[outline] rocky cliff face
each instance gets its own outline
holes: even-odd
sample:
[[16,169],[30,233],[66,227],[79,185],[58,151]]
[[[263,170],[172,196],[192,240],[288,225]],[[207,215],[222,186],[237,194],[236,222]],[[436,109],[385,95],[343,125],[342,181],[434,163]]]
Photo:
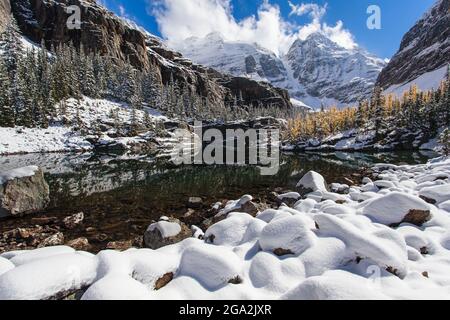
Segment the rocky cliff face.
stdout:
[[403,39],[398,53],[393,57],[388,65],[380,74],[377,83],[385,89],[395,85],[408,83],[427,73],[435,71],[446,66],[450,61],[450,0],[438,0],[434,6],[406,33]]
[[[98,52],[103,55],[108,55],[120,60],[129,61],[137,68],[149,70],[155,74],[161,86],[168,83],[172,77],[183,85],[188,86],[190,90],[210,99],[214,103],[222,103],[233,100],[233,96],[243,92],[247,102],[255,103],[257,101],[265,106],[267,101],[283,109],[291,107],[287,93],[266,85],[260,85],[255,82],[251,82],[249,87],[236,88],[234,80],[214,70],[197,65],[186,59],[180,54],[166,47],[161,40],[138,27],[131,22],[118,17],[93,0],[13,0],[12,5],[12,11],[23,33],[34,42],[39,43],[44,39],[48,46],[71,42],[78,46],[82,44],[85,50]],[[67,20],[70,15],[67,11],[69,5],[75,5],[81,7],[81,28],[70,30],[67,26]],[[255,94],[263,93],[263,96],[255,96]]]
[[10,15],[10,5],[9,0],[0,0],[0,32],[2,32],[7,23],[8,23]]

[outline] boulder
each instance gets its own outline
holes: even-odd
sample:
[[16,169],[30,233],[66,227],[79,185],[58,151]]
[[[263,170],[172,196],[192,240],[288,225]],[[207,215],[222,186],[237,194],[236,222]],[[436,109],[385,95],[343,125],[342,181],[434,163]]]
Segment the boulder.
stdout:
[[340,194],[348,194],[350,189],[350,186],[346,184],[333,183],[332,185],[331,183],[331,188],[330,188],[332,192]]
[[150,248],[155,250],[165,246],[177,243],[182,241],[185,239],[192,237],[192,232],[187,225],[181,222],[177,219],[169,218],[169,221],[164,220],[151,224],[148,228],[144,234],[144,243],[145,247]]
[[108,250],[125,251],[133,247],[133,240],[129,240],[125,241],[119,241],[109,242],[106,247],[107,251]]
[[382,197],[376,198],[372,200],[363,208],[362,213],[375,222],[395,227],[402,223],[410,223],[419,226],[431,219],[431,206],[421,199],[412,195],[396,192],[392,192]]
[[188,208],[194,209],[197,209],[202,207],[202,198],[198,197],[190,197],[188,200],[188,204],[187,202]]
[[295,192],[289,192],[277,196],[277,202],[280,204],[284,203],[290,207],[292,207],[301,199],[301,195],[299,193]]
[[222,220],[226,218],[228,214],[236,212],[247,213],[255,218],[259,210],[256,204],[252,202],[253,198],[251,195],[244,195],[241,199],[228,202],[222,210],[220,210],[218,214],[213,218],[213,222],[217,222]]
[[49,187],[45,180],[43,171],[39,168],[35,166],[30,166],[12,170],[1,174],[0,175],[0,217],[12,216],[35,213],[44,210],[50,202],[49,194]]
[[318,173],[314,171],[309,171],[308,173],[304,175],[302,179],[298,182],[297,186],[296,186],[300,194],[304,195],[313,192],[320,191],[324,192],[328,191],[327,189],[326,182],[323,176]]

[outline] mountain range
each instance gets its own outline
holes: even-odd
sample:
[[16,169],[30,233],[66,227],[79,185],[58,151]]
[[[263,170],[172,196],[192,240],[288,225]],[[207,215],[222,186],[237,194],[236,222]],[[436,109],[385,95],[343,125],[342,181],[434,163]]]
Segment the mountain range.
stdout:
[[450,62],[450,0],[438,0],[406,34],[402,40],[398,51],[389,62],[372,55],[362,48],[348,49],[342,47],[319,32],[312,34],[304,40],[296,40],[285,55],[278,56],[257,44],[226,40],[220,33],[212,33],[203,38],[192,37],[177,45],[177,49],[190,59],[196,62],[235,76],[239,76],[266,82],[289,91],[290,96],[313,108],[334,105],[338,106],[355,105],[359,100],[369,98],[376,84],[383,88],[385,92],[400,95],[415,83],[421,90],[436,89],[447,73],[447,66]]
[[[132,22],[117,16],[93,0],[0,0],[0,31],[6,24],[11,14],[16,18],[23,36],[37,44],[44,41],[48,47],[70,42],[77,46],[82,46],[88,51],[93,51],[129,62],[139,69],[145,69],[155,74],[160,86],[168,84],[172,79],[186,86],[192,91],[217,103],[232,103],[236,96],[242,97],[244,103],[256,105],[273,105],[283,108],[289,108],[293,105],[316,107],[335,105],[340,106],[356,104],[360,100],[369,97],[376,83],[390,93],[400,94],[415,82],[422,89],[436,88],[447,73],[447,65],[450,61],[450,0],[438,0],[428,12],[405,34],[398,52],[388,63],[361,48],[349,49],[343,48],[320,33],[312,34],[304,40],[296,40],[285,55],[279,56],[254,43],[228,41],[218,33],[213,33],[203,38],[190,38],[177,46],[178,52],[168,47],[163,40],[147,32]],[[83,15],[83,24],[80,30],[69,30],[64,26],[68,16],[65,8],[74,4],[81,7]]]
[[278,56],[255,43],[249,43],[225,40],[220,33],[212,33],[203,38],[192,37],[186,40],[177,47],[186,57],[196,62],[236,76],[242,76],[261,81],[265,81],[273,85],[288,90],[291,96],[314,108],[332,104],[340,106],[352,104],[361,99],[369,97],[379,74],[386,65],[385,61],[376,57],[361,49],[344,49],[321,33],[314,33],[304,40],[296,40],[292,45],[287,54]]
[[[0,10],[0,28],[4,27],[10,17],[9,7],[12,15],[16,19],[23,37],[36,44],[45,43],[48,49],[55,47],[62,43],[71,44],[78,48],[82,46],[86,52],[96,52],[131,64],[136,68],[153,74],[156,81],[153,85],[161,87],[174,81],[191,92],[202,97],[212,103],[225,105],[233,102],[236,96],[242,97],[242,103],[249,105],[273,106],[286,109],[292,107],[287,91],[274,87],[268,83],[253,81],[246,78],[237,78],[197,64],[185,58],[179,53],[167,47],[162,40],[139,27],[131,21],[119,17],[94,0],[0,0],[0,8],[6,8],[3,13]],[[82,25],[80,29],[70,29],[65,26],[68,17],[67,8],[72,5],[76,5],[80,7],[82,14]]]

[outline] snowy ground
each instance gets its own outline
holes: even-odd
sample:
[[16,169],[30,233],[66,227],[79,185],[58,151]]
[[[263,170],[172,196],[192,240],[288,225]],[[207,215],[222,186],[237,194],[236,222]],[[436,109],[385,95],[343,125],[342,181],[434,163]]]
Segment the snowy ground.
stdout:
[[[230,213],[226,219],[210,227],[205,234],[207,241],[194,238],[155,251],[147,249],[132,249],[125,252],[104,251],[95,256],[66,247],[55,247],[26,251],[5,253],[0,256],[0,299],[44,299],[56,296],[60,297],[84,287],[83,299],[450,299],[450,162],[450,158],[440,158],[423,165],[412,166],[378,165],[374,168],[376,179],[364,178],[364,185],[351,187],[333,184],[332,189],[343,193],[328,192],[320,175],[311,172],[299,182],[299,187],[314,190],[291,208],[284,205],[258,213],[256,218],[244,213]],[[247,196],[232,202],[220,213],[225,214],[229,208],[244,204],[252,198]],[[297,198],[299,194],[291,193],[285,196],[290,199]]]
[[[6,128],[0,127],[0,155],[28,153],[83,151],[92,150],[94,146],[86,140],[88,136],[75,129],[78,102],[74,99],[68,99],[66,102],[67,107],[64,116],[59,105],[56,106],[59,116],[52,120],[52,123],[48,129],[36,128],[24,128],[20,127],[12,128]],[[123,125],[129,124],[131,120],[131,112],[130,107],[125,104],[114,102],[108,100],[94,99],[86,97],[80,100],[79,115],[82,126],[89,130],[94,130],[96,126],[104,124],[113,126],[115,121]],[[116,134],[115,128],[103,133],[101,140],[106,143],[116,142],[127,145],[142,141],[142,137],[120,137],[112,139],[107,134]],[[144,110],[136,110],[136,117],[138,122],[143,122],[145,113],[147,112],[151,121],[157,121],[166,119],[153,109],[147,108]],[[112,112],[117,112],[117,119],[111,118]],[[62,125],[63,120],[67,123]]]
[[427,141],[423,140],[424,134],[420,131],[415,132],[407,130],[401,133],[394,129],[389,129],[384,132],[386,137],[382,140],[376,141],[376,130],[359,131],[354,129],[345,131],[326,137],[322,140],[316,139],[310,139],[306,141],[293,144],[287,142],[281,147],[285,151],[301,150],[308,151],[336,151],[351,152],[369,150],[386,151],[395,150],[401,144],[407,145],[406,149],[415,149],[432,151],[438,153],[442,151],[443,146],[439,141],[444,128],[441,128],[438,132],[437,136]]

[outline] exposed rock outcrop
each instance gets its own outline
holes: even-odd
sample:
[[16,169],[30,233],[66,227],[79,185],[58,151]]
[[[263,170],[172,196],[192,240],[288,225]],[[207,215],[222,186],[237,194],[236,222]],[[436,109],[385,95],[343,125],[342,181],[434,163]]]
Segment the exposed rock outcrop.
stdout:
[[388,88],[393,85],[407,83],[412,81],[424,74],[438,69],[450,63],[450,0],[439,0],[404,36],[398,53],[393,57],[387,66],[380,74],[377,83],[384,88]]
[[13,170],[0,175],[0,217],[11,216],[36,213],[45,209],[49,202],[49,187],[45,180],[44,175],[42,170],[36,167],[27,167],[25,168]]
[[10,9],[11,11],[9,0],[0,0],[0,32],[2,32],[7,24],[9,20],[10,16]]

